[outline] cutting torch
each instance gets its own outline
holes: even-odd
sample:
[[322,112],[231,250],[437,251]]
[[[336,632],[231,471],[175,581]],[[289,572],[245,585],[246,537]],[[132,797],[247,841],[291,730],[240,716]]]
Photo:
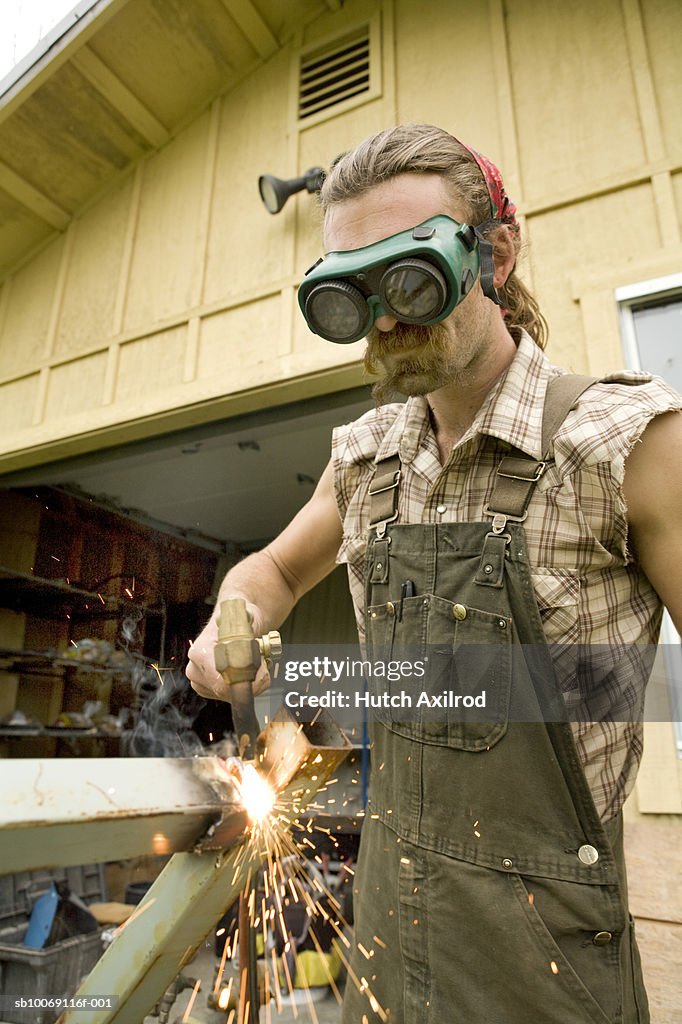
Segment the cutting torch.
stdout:
[[221,601],[218,625],[218,642],[215,648],[215,666],[229,687],[234,729],[237,739],[239,756],[244,760],[253,760],[256,756],[256,747],[260,729],[254,706],[254,682],[264,659],[269,668],[272,659],[280,656],[282,651],[281,636],[274,630],[258,638],[254,634],[251,616],[243,599],[235,598]]

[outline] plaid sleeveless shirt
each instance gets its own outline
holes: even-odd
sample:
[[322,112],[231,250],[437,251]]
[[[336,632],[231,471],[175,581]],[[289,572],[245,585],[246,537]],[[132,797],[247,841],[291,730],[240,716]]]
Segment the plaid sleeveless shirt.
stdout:
[[[657,642],[662,614],[662,603],[629,549],[625,501],[622,489],[626,457],[654,415],[682,408],[682,398],[660,379],[642,373],[622,372],[603,379],[584,393],[555,436],[553,459],[539,482],[524,523],[535,593],[548,643],[562,645],[603,645],[611,649]],[[336,495],[343,526],[343,541],[336,560],[346,564],[361,639],[364,609],[363,565],[368,535],[368,491],[375,460],[399,451],[402,464],[398,523],[418,523],[483,521],[498,462],[512,447],[540,459],[542,409],[548,381],[563,370],[553,367],[528,335],[522,333],[513,363],[491,390],[471,426],[454,447],[446,465],[441,465],[425,397],[410,398],[406,403],[383,406],[334,431],[332,447]],[[582,721],[580,682],[574,673],[560,674],[561,686],[572,716],[576,743],[598,811],[605,821],[617,814],[633,786],[642,753],[641,688],[603,694],[605,704],[629,709],[628,721]]]

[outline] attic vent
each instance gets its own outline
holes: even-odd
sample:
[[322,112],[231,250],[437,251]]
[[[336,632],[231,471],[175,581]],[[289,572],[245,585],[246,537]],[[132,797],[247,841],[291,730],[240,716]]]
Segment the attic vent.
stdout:
[[302,58],[300,69],[298,114],[299,120],[305,120],[322,111],[359,95],[370,91],[370,35],[369,26],[365,26],[357,32],[321,49],[308,53]]

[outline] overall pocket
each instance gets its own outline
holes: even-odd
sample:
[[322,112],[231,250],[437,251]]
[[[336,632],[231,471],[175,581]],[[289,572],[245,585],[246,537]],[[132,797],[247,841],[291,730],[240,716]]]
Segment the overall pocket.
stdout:
[[370,691],[388,693],[388,706],[374,709],[375,717],[394,731],[411,739],[473,752],[487,750],[501,739],[507,730],[512,676],[512,627],[510,618],[430,595],[407,598],[397,606],[390,602],[369,607],[367,619],[368,637],[372,660],[386,662],[386,677],[370,685]]
[[624,912],[611,887],[572,882],[551,878],[530,878],[510,873],[509,881],[526,926],[515,933],[528,961],[538,963],[533,975],[537,978],[538,996],[544,991],[549,998],[558,985],[575,1003],[577,1020],[605,1024],[617,1018],[621,1009],[622,985],[619,954],[625,925]]

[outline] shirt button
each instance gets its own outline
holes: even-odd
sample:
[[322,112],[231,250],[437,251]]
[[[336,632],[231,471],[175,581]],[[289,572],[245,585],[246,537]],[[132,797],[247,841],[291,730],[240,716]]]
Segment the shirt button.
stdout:
[[590,845],[582,845],[578,851],[578,857],[582,864],[589,866],[593,865],[598,862],[599,856],[597,849]]
[[607,931],[598,931],[593,937],[593,944],[600,946],[609,944],[612,940],[613,936],[611,932]]
[[447,509],[445,505],[441,504],[439,504],[436,509],[437,513],[442,515],[443,514],[447,511]]
[[460,604],[455,604],[453,607],[453,614],[454,618],[460,621],[466,619],[467,615],[467,611],[466,607]]

